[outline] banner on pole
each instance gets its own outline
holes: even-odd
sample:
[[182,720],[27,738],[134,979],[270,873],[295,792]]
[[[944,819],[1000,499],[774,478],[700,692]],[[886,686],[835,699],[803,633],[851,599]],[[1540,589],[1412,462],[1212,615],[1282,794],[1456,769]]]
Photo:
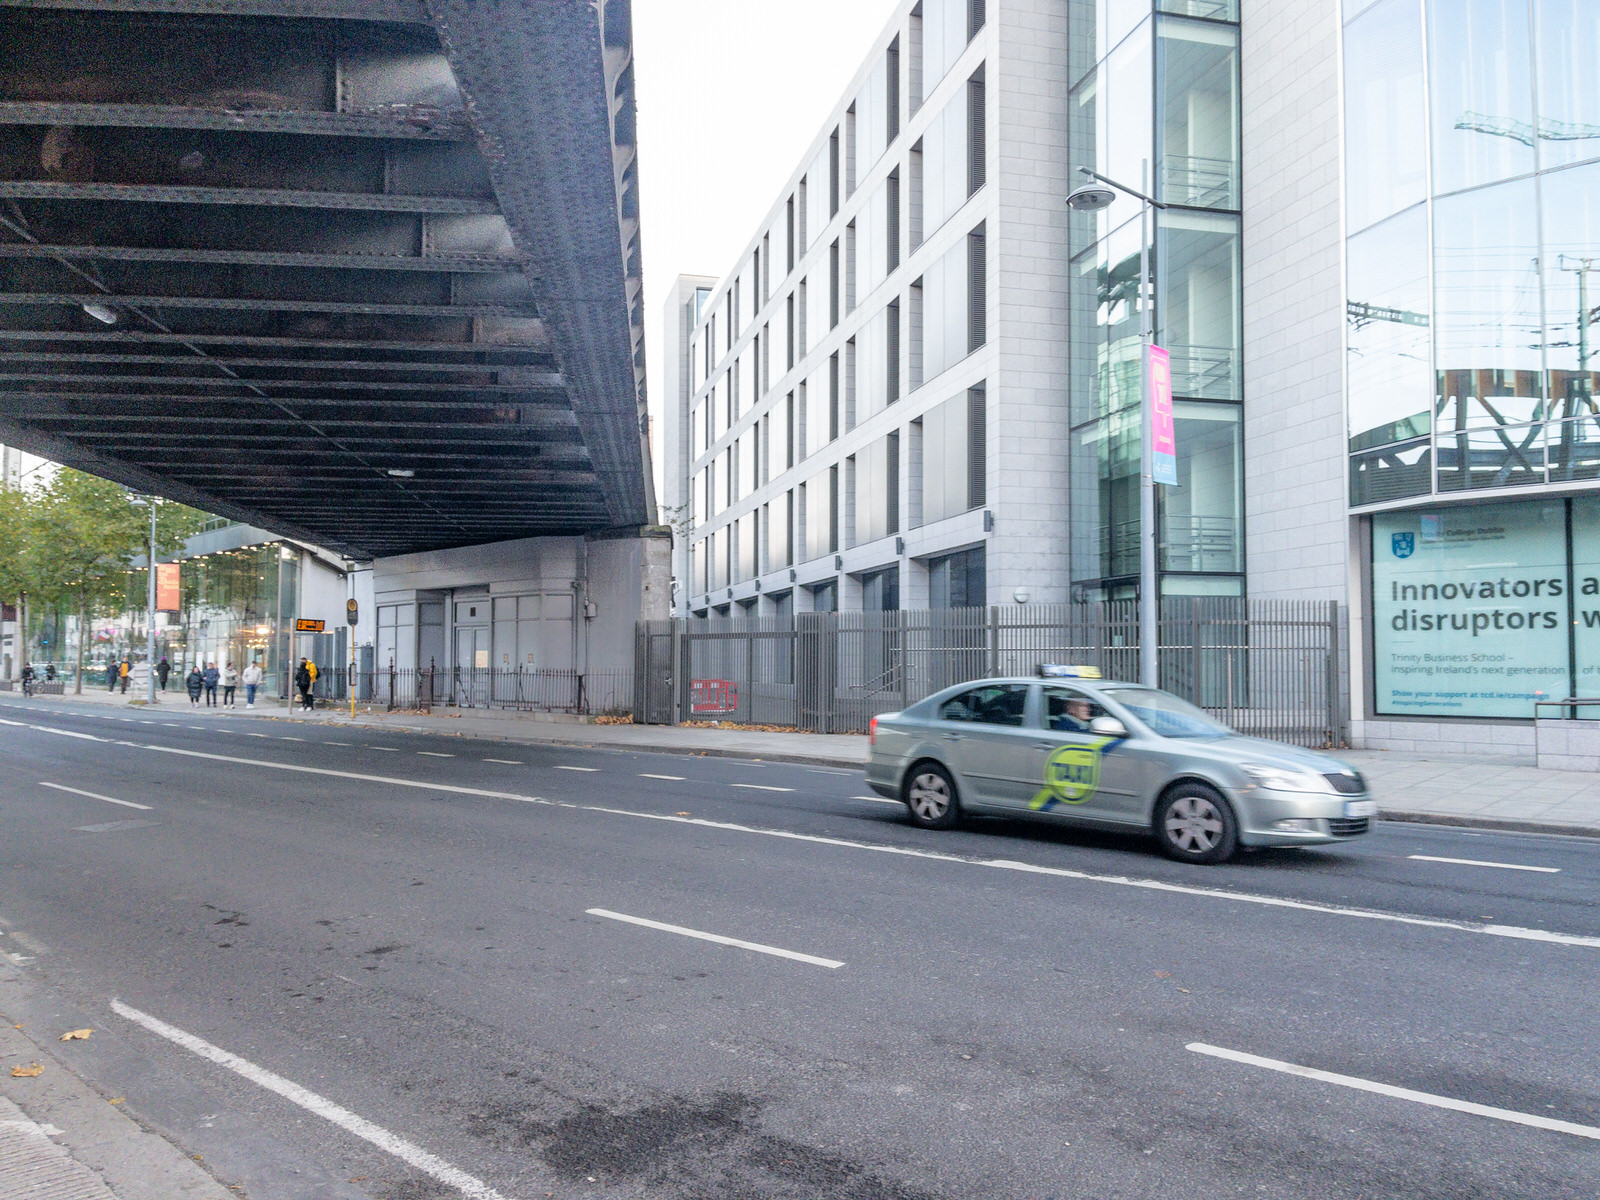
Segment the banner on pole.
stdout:
[[176,563],[157,563],[156,568],[156,606],[157,611],[176,612],[181,611],[180,586],[180,565]]
[[1177,485],[1175,430],[1173,408],[1170,351],[1151,344],[1147,349],[1146,377],[1148,381],[1149,394],[1146,401],[1150,405],[1151,419],[1150,426],[1152,443],[1150,448],[1152,478],[1158,484]]

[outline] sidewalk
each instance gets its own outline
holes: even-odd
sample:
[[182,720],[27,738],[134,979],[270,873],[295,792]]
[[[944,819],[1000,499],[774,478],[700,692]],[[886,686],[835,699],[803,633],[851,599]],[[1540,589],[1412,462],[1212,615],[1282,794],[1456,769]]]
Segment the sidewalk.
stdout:
[[[234,1194],[166,1139],[141,1127],[111,1098],[103,1097],[62,1063],[50,1050],[62,1031],[17,1030],[10,1016],[0,1016],[0,1200],[238,1200]],[[14,1077],[13,1068],[28,1073]]]
[[[574,719],[496,710],[436,710],[431,714],[364,711],[358,703],[353,720],[347,708],[321,707],[308,714],[268,700],[252,711],[191,709],[185,692],[169,690],[158,710],[206,719],[258,719],[421,732],[498,740],[514,744],[564,746],[723,757],[861,769],[867,759],[868,743],[865,735],[832,735],[694,727],[587,724]],[[1365,774],[1384,819],[1600,837],[1600,775],[1535,768],[1523,759],[1346,750],[1337,755]],[[134,699],[95,689],[79,697],[40,697],[30,702],[42,706],[65,703],[126,706]]]

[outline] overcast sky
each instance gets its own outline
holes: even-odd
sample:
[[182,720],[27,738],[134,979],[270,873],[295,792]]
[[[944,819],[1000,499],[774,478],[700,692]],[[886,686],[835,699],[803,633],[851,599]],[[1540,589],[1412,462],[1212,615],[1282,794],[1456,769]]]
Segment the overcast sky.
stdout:
[[[659,431],[662,397],[661,312],[672,283],[681,273],[720,276],[732,267],[896,7],[897,0],[634,0],[632,8],[637,98],[648,394]],[[660,438],[654,447],[659,485]]]

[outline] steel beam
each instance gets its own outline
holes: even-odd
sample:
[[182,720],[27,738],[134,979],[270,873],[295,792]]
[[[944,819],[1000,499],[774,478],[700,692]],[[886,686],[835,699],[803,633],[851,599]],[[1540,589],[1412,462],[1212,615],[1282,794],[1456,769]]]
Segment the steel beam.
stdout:
[[[0,395],[9,392],[4,384],[26,382],[158,385],[164,387],[229,387],[247,389],[295,389],[325,391],[379,391],[425,392],[440,395],[518,395],[530,392],[561,392],[561,376],[557,374],[542,375],[524,384],[489,384],[359,380],[290,380],[275,378],[214,376],[193,376],[29,373],[0,371]],[[70,397],[74,391],[30,390],[25,394]],[[190,365],[203,365],[207,360],[195,358]],[[274,395],[274,399],[288,400],[296,397]],[[137,398],[142,393],[132,393],[129,398]]]
[[494,215],[500,212],[495,200],[434,196],[413,196],[376,193],[329,192],[291,189],[233,188],[103,183],[66,183],[26,180],[0,180],[0,198],[60,201],[102,201],[132,203],[198,204],[392,212]]
[[0,258],[91,260],[152,263],[186,263],[216,265],[244,265],[315,269],[448,273],[518,273],[523,269],[520,260],[479,256],[456,256],[348,254],[96,246],[92,245],[65,246],[37,243],[0,243]]
[[36,329],[10,330],[0,329],[0,343],[24,341],[55,341],[100,344],[140,343],[194,345],[232,345],[273,349],[329,349],[346,351],[365,350],[384,352],[535,356],[548,362],[551,353],[546,345],[508,343],[345,339],[326,339],[253,335],[238,333],[171,333],[137,330],[54,330]]
[[460,110],[401,105],[382,110],[357,112],[327,112],[296,110],[239,110],[169,105],[2,101],[0,105],[0,124],[43,126],[168,129],[254,134],[278,134],[442,141],[469,141],[473,135],[468,115]]
[[87,304],[117,308],[139,307],[274,312],[314,312],[423,317],[537,316],[531,302],[526,305],[498,304],[431,305],[360,303],[299,299],[136,295],[111,295],[99,292],[79,293],[0,292],[0,305],[47,305],[81,307]]
[[233,17],[309,18],[418,24],[428,24],[428,16],[422,0],[27,0],[18,7],[98,12],[157,13]]

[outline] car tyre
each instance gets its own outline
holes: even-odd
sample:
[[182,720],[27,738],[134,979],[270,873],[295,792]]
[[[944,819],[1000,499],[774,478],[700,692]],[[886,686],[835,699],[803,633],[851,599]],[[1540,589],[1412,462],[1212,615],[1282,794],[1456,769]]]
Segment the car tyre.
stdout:
[[917,764],[907,775],[902,795],[912,822],[920,827],[939,830],[953,828],[960,821],[961,811],[957,789],[949,773],[937,763],[926,761]]
[[1198,781],[1177,784],[1165,794],[1155,810],[1154,831],[1164,853],[1178,861],[1200,864],[1222,863],[1233,857],[1238,848],[1238,823],[1230,805],[1216,789]]

